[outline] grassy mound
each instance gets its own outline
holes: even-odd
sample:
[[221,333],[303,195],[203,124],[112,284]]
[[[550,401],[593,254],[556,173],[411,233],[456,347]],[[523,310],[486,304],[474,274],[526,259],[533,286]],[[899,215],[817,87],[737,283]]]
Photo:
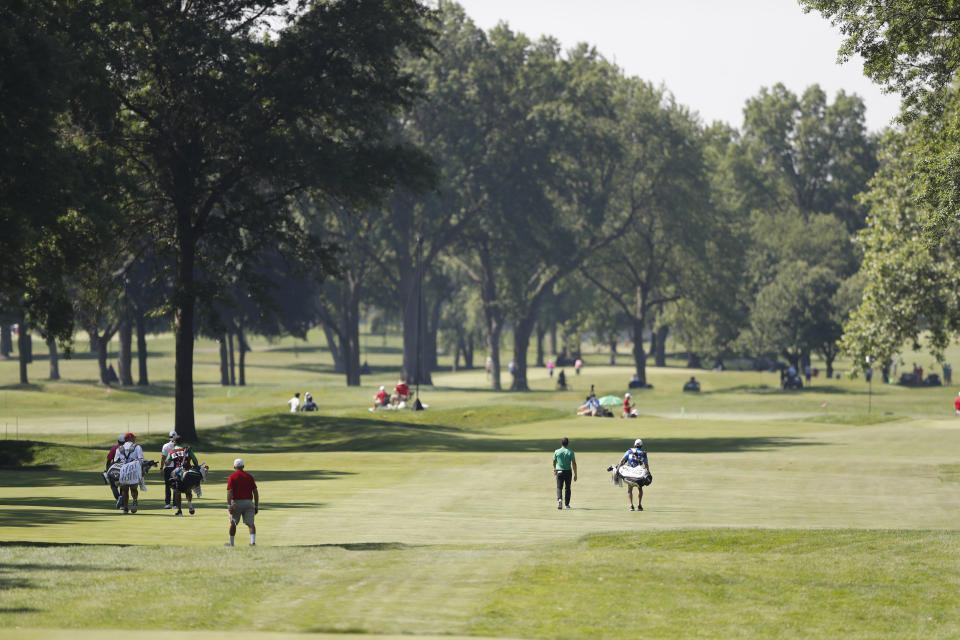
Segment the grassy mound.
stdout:
[[335,416],[316,414],[268,414],[246,420],[238,424],[204,430],[202,447],[205,452],[240,451],[280,452],[303,451],[363,451],[376,450],[388,444],[393,450],[414,451],[492,451],[502,447],[494,436],[498,427],[570,417],[562,410],[532,406],[481,406],[416,412],[410,411],[382,412]]
[[0,468],[78,470],[90,470],[102,466],[106,456],[106,451],[82,447],[26,440],[1,440],[0,445]]

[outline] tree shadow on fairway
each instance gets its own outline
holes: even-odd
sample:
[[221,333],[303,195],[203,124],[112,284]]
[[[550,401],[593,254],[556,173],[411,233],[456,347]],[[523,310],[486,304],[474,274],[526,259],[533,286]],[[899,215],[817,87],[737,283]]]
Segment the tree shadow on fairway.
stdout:
[[[32,508],[14,509],[0,508],[0,519],[6,527],[38,527],[56,524],[74,524],[91,522],[100,520],[106,515],[120,513],[113,509],[106,509],[97,512],[73,510],[52,510],[48,508]],[[87,502],[87,507],[91,506]]]
[[23,384],[17,383],[12,383],[5,385],[0,385],[0,390],[21,391],[31,391],[29,392],[43,391],[44,386],[34,383]]
[[324,548],[341,548],[347,551],[358,551],[362,552],[373,551],[400,551],[411,550],[419,548],[423,548],[427,545],[413,545],[396,542],[373,542],[369,543],[340,543],[301,545],[293,545],[297,548],[302,548],[306,549],[313,548],[319,549]]
[[[500,437],[488,430],[365,418],[314,416],[304,419],[297,416],[276,415],[257,418],[232,426],[206,430],[204,434],[203,449],[208,452],[245,452],[249,453],[351,451],[382,451],[385,447],[394,452],[549,452],[557,449],[560,433],[542,438],[522,438]],[[686,453],[718,453],[767,450],[795,446],[811,446],[818,444],[808,439],[788,437],[714,437],[710,438],[669,438],[650,440],[648,445],[652,451]],[[591,452],[622,452],[631,444],[631,438],[621,437],[578,438],[572,433],[570,442],[576,451]],[[277,479],[296,479],[297,471],[279,471]],[[256,478],[262,477],[253,471]]]
[[[250,468],[250,472],[255,478],[258,483],[269,482],[296,482],[326,480],[336,479],[343,476],[356,475],[354,472],[334,471],[319,469],[295,470],[258,470]],[[210,471],[203,486],[220,485],[225,490],[227,480],[233,469],[220,471]]]
[[[0,497],[0,507],[21,507],[30,506],[48,509],[56,508],[59,509],[69,509],[84,510],[101,506],[101,501],[92,502],[88,499],[54,497],[46,496],[37,496],[35,497],[20,497],[16,498],[4,497]],[[115,501],[111,499],[102,502],[105,504],[115,505]]]
[[109,492],[108,486],[104,484],[101,472],[97,471],[68,471],[45,468],[38,469],[20,469],[16,470],[0,469],[0,487],[52,487],[98,485],[103,485],[104,491]]

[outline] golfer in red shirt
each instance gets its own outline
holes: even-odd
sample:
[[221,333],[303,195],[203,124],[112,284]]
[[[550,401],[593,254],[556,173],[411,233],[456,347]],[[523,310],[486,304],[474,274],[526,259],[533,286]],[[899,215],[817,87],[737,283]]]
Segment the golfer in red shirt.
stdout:
[[229,541],[225,546],[233,547],[236,527],[241,518],[248,527],[250,532],[250,546],[255,546],[256,532],[254,517],[258,511],[259,495],[254,478],[244,471],[244,461],[239,458],[234,461],[235,472],[229,476],[227,486],[227,499],[230,516]]

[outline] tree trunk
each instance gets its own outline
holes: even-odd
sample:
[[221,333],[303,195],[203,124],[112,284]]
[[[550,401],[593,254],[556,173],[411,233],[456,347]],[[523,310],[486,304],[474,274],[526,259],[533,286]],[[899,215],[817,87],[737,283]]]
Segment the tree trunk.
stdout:
[[13,351],[13,347],[11,335],[11,326],[4,324],[0,324],[0,356],[4,359],[9,359],[10,355]]
[[132,327],[129,318],[125,317],[121,320],[118,330],[119,343],[118,350],[118,371],[117,371],[120,386],[133,386],[132,370]]
[[609,343],[610,351],[610,365],[613,366],[616,364],[617,348],[618,343],[616,334],[614,333],[611,338]]
[[407,303],[404,308],[403,325],[403,340],[404,344],[403,365],[403,375],[409,385],[417,384],[432,385],[432,379],[423,354],[426,347],[425,332],[425,318],[426,310],[423,304],[420,284],[417,280],[417,275],[415,270],[404,279],[404,290],[408,292],[407,297]]
[[174,428],[186,442],[198,442],[195,417],[193,379],[194,331],[196,295],[194,283],[194,268],[196,247],[190,212],[180,210],[177,217],[177,266],[174,301],[175,365],[175,419]]
[[229,384],[232,386],[236,386],[236,373],[234,347],[234,334],[232,330],[228,330],[227,335],[229,370]]
[[242,326],[238,326],[237,331],[239,354],[239,369],[238,386],[245,386],[245,354],[250,348],[245,339],[245,333],[242,328]]
[[360,361],[359,320],[359,306],[361,291],[359,280],[352,275],[348,273],[341,287],[341,345],[345,366],[346,382],[347,386],[361,386]]
[[343,354],[338,344],[338,337],[336,331],[325,322],[321,323],[324,332],[328,348],[331,354],[333,361],[335,373],[344,373],[346,369],[343,358]]
[[655,364],[659,367],[666,367],[665,350],[666,340],[669,333],[669,327],[666,325],[661,325],[656,332],[657,341],[655,353]]
[[17,358],[20,362],[20,384],[30,384],[30,380],[27,376],[27,365],[30,364],[31,354],[30,334],[27,331],[27,316],[22,310],[20,313],[20,321],[17,325]]
[[56,341],[54,338],[50,338],[45,342],[47,342],[49,357],[49,380],[60,380],[59,365],[59,359]]
[[226,333],[222,333],[218,340],[219,346],[219,350],[221,386],[229,386],[230,383],[229,374],[228,354]]
[[514,324],[514,352],[515,373],[510,390],[517,391],[529,391],[526,362],[530,339],[534,329],[536,305],[532,305],[528,315]]
[[480,283],[482,309],[486,329],[487,347],[488,356],[491,360],[490,375],[491,390],[498,391],[502,390],[500,376],[500,339],[503,328],[502,311],[497,299],[496,286],[496,277],[488,247],[482,243],[478,251],[482,270],[482,279]]
[[469,369],[474,369],[474,332],[471,330],[467,335],[465,348],[464,351],[464,359],[465,361],[464,368]]
[[557,355],[557,331],[556,324],[552,324],[549,332],[550,342],[549,340],[550,348],[550,353],[553,357]]
[[632,320],[633,344],[633,354],[635,363],[636,373],[642,385],[646,385],[645,367],[646,356],[643,346],[643,338],[644,322],[642,318],[635,318]]
[[645,371],[646,367],[646,356],[643,346],[643,334],[646,322],[646,306],[643,286],[636,286],[636,303],[634,313],[632,318],[633,346],[633,352],[637,376],[642,386],[647,384]]
[[25,313],[21,311],[18,326],[17,344],[19,365],[19,370],[20,384],[24,385],[29,384],[27,366],[31,361],[31,339],[27,329]]
[[500,376],[500,339],[502,331],[502,325],[498,318],[492,318],[487,320],[487,348],[488,354],[491,359],[491,390],[496,391],[502,390]]
[[91,338],[94,342],[96,349],[96,356],[99,372],[100,383],[104,385],[109,386],[111,382],[108,367],[108,346],[109,336],[105,334],[101,335],[94,334]]
[[433,305],[429,315],[430,323],[426,329],[425,342],[426,346],[424,356],[425,367],[428,372],[438,369],[438,354],[437,356],[438,332],[442,308],[444,301],[438,296]]
[[545,366],[544,353],[544,339],[546,331],[542,325],[543,324],[538,322],[536,326],[536,345],[537,353],[536,366],[541,367]]
[[462,332],[458,329],[453,356],[454,358],[452,366],[452,371],[456,372],[459,367],[459,360],[462,351],[465,351],[464,341]]
[[148,355],[147,350],[145,323],[142,314],[138,311],[136,315],[137,351],[138,361],[138,377],[137,386],[147,386],[149,383],[148,379],[147,362]]
[[827,379],[831,379],[833,376],[833,368],[834,356],[830,355],[825,358],[826,374]]
[[686,368],[701,368],[702,364],[701,357],[697,354],[688,350]]

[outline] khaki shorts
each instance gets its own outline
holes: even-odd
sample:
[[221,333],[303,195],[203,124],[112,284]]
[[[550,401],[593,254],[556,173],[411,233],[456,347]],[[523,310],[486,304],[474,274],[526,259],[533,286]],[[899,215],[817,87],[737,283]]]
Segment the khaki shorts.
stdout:
[[249,526],[254,526],[255,511],[253,499],[234,500],[234,510],[230,515],[231,523],[238,524],[242,518],[243,523]]

